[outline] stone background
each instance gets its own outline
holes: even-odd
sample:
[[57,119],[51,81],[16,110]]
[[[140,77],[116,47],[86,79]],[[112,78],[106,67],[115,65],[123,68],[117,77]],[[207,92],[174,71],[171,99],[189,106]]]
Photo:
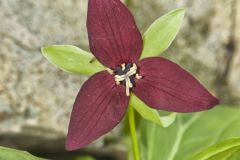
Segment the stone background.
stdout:
[[[0,145],[29,149],[49,146],[48,150],[54,151],[58,149],[63,150],[63,145],[68,123],[70,111],[76,95],[81,85],[87,77],[69,74],[63,72],[53,66],[41,55],[40,47],[54,44],[68,44],[75,45],[88,50],[88,44],[86,28],[86,24],[87,0],[15,0],[0,0]],[[129,0],[125,0],[126,5],[128,5],[135,17],[138,25],[143,34],[149,25],[158,17],[169,11],[178,7],[187,7],[187,13],[181,30],[170,49],[166,51],[163,55],[180,64],[192,73],[226,104],[240,104],[240,4],[240,0]],[[101,141],[96,145],[101,147]],[[26,136],[29,141],[26,143]],[[50,145],[53,143],[58,145]]]

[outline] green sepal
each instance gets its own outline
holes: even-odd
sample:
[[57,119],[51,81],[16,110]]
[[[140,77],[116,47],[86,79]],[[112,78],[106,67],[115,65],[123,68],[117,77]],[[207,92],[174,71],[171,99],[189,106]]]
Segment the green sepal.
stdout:
[[49,61],[50,62],[59,68],[67,72],[81,74],[90,75],[94,74],[103,70],[105,70],[105,67],[98,62],[92,54],[79,48],[75,46],[67,45],[54,45],[42,48],[42,53]]
[[170,46],[172,42],[175,38],[178,32],[179,31],[184,18],[185,10],[184,8],[180,8],[175,10],[174,10],[162,16],[153,22],[151,26],[148,28],[143,37],[144,43],[144,45],[143,50],[141,55],[141,59],[149,57],[154,57],[158,56]]
[[129,107],[130,106],[134,107],[134,109],[145,119],[152,122],[164,127],[168,127],[169,126],[175,121],[176,115],[175,113],[170,114],[169,116],[165,116],[161,117],[158,112],[157,110],[153,109],[148,106],[132,93],[130,99]]

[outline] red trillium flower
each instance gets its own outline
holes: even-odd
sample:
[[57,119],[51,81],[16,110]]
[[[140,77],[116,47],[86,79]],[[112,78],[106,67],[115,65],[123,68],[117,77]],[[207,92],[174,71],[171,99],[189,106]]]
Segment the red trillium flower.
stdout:
[[72,112],[68,132],[66,146],[67,150],[72,150],[84,147],[96,139],[113,129],[123,118],[127,110],[131,91],[145,103],[155,109],[159,109],[174,112],[195,112],[209,109],[218,104],[218,100],[213,96],[192,76],[186,71],[176,64],[166,59],[158,57],[147,58],[139,60],[143,45],[142,37],[137,27],[133,17],[127,8],[118,0],[89,0],[88,8],[87,25],[90,47],[91,51],[100,62],[109,69],[102,71],[92,76],[85,82],[80,90],[75,102]]

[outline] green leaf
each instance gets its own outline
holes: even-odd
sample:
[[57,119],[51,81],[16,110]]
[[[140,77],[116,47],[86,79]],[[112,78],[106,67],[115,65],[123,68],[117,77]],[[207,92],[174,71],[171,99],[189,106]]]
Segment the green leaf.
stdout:
[[159,18],[151,25],[145,33],[143,37],[144,43],[144,47],[142,52],[141,59],[148,57],[154,57],[158,56],[170,46],[172,42],[175,38],[181,26],[185,12],[185,9],[181,8],[174,10]]
[[168,116],[160,117],[159,112],[158,114],[157,110],[153,109],[148,106],[132,93],[130,100],[129,106],[130,105],[135,108],[138,113],[145,119],[155,123],[164,127],[167,127],[171,125],[174,121],[176,117],[176,115],[177,114],[173,113]]
[[142,121],[140,125],[140,141],[141,145],[142,159],[147,160],[157,160],[161,159],[166,160],[187,160],[193,155],[199,152],[205,148],[214,144],[240,135],[240,129],[239,125],[240,119],[240,111],[238,108],[222,107],[218,106],[213,109],[208,111],[198,113],[178,114],[175,122],[171,126],[167,128],[163,128],[153,124],[146,121]]
[[0,146],[0,160],[42,160],[44,159],[40,158],[34,156],[27,152],[23,151],[21,151],[14,149],[3,147]]
[[239,148],[234,148],[230,149],[228,152],[228,150],[214,156],[208,159],[209,160],[239,160],[240,157],[238,153],[238,157],[237,155],[238,159],[234,159],[233,156],[236,155],[236,154],[239,150]]
[[192,160],[226,160],[233,155],[238,151],[240,151],[240,138],[232,138],[234,139],[227,140],[216,144],[206,149],[205,149],[197,154],[190,159]]
[[240,150],[237,151],[231,155],[228,159],[229,160],[239,160],[240,158]]
[[51,46],[42,48],[42,52],[43,54],[50,62],[58,67],[63,70],[67,72],[82,74],[91,75],[105,69],[94,57],[91,53],[85,51],[77,47],[69,45],[55,45]]

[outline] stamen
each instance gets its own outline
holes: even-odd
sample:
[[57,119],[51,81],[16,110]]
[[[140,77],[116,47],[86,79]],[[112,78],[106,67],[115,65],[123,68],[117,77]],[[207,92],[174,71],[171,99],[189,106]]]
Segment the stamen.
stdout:
[[129,86],[126,85],[126,95],[129,96],[130,94],[130,90]]
[[133,85],[131,82],[129,77],[127,77],[126,80],[126,82],[130,89],[131,87],[132,89]]
[[115,75],[115,81],[117,82],[118,81],[119,82],[125,80],[126,75],[125,77],[125,75],[118,76],[120,75]]
[[114,71],[109,68],[108,68],[105,70],[109,72],[109,74],[113,75],[114,73]]
[[[133,76],[138,79],[140,79],[143,77],[138,74],[137,73],[137,66],[136,64],[132,64],[132,66],[129,66],[129,63],[127,66],[124,64],[122,64],[121,67],[121,71],[124,71],[122,72],[126,74],[118,75],[118,71],[116,74],[115,72],[115,81],[118,86],[119,84],[120,86],[121,82],[125,81],[126,93],[127,96],[131,95],[130,94],[130,89],[133,88],[133,82],[135,82],[130,79],[134,77]],[[114,75],[114,72],[110,69],[107,71],[111,74],[112,72]],[[127,71],[129,72],[126,72]]]
[[120,85],[120,82],[118,81],[115,82],[117,83],[115,84]]
[[137,73],[135,77],[137,79],[142,79],[142,76],[141,76]]
[[125,64],[124,62],[121,66],[123,71],[126,69]]

